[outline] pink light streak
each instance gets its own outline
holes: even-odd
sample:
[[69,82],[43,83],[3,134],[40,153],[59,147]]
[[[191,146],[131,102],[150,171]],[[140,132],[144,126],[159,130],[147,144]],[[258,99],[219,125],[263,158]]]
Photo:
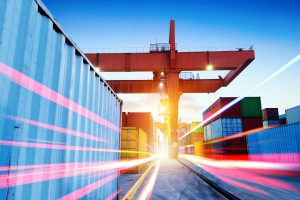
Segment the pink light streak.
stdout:
[[26,119],[14,116],[7,116],[9,115],[5,116],[10,119],[21,121],[32,125],[40,127],[59,132],[71,135],[78,137],[84,138],[96,141],[108,143],[108,141],[102,138],[97,137],[95,136],[89,135],[85,133],[75,131],[52,125],[40,122]]
[[[93,163],[76,163],[45,165],[35,166],[38,167],[43,167],[23,172],[9,173],[4,175],[0,175],[0,188],[10,187],[20,185],[27,184],[44,181],[55,179],[81,175],[93,173],[103,171],[105,171],[100,173],[114,172],[123,169],[127,169],[156,159],[156,157],[152,157],[148,158],[128,161],[103,162]],[[33,165],[31,166],[24,166],[14,167],[17,169],[32,169],[29,167],[36,167]],[[1,169],[8,169],[12,170],[12,167],[4,167]]]
[[118,190],[116,191],[110,195],[110,196],[105,199],[106,200],[111,200],[115,198],[122,190]]
[[139,197],[138,196],[138,200],[141,200],[150,199],[151,195],[152,192],[156,181],[160,165],[161,161],[161,157],[160,159],[158,159],[156,166],[153,173],[152,174],[149,180],[145,185]]
[[282,174],[281,172],[286,172],[295,169],[295,165],[282,164],[274,163],[254,162],[250,161],[216,161],[209,159],[205,159],[194,156],[181,155],[180,157],[184,158],[192,162],[209,173],[218,178],[224,182],[238,187],[246,190],[265,195],[270,195],[270,194],[262,190],[244,183],[240,182],[240,181],[258,184],[268,186],[273,188],[277,188],[291,191],[295,192],[299,190],[291,185],[275,178],[268,177],[269,173],[264,173],[270,170],[274,173],[271,175],[277,175],[276,171],[281,173],[277,174]]
[[42,97],[47,99],[57,104],[81,115],[94,121],[120,133],[121,129],[98,115],[67,98],[38,82],[16,70],[0,62],[0,72],[8,78],[13,82],[41,96]]
[[78,199],[90,193],[100,187],[106,184],[119,176],[118,174],[114,174],[110,176],[109,176],[98,181],[92,184],[86,186],[67,195],[60,198],[59,200],[65,200]]

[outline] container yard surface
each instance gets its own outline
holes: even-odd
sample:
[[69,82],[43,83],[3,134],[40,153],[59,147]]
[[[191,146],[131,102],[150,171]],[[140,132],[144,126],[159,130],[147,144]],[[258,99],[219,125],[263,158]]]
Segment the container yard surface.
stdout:
[[[204,199],[208,200],[213,199],[227,199],[218,193],[207,184],[194,174],[187,168],[183,165],[179,163],[176,159],[172,159],[166,157],[162,158],[157,177],[150,200],[168,200],[191,199]],[[144,170],[138,174],[133,175],[131,174],[125,174],[120,177],[120,190],[121,188],[120,196],[121,200],[125,194],[130,188],[138,179],[144,171]],[[141,193],[143,186],[141,186],[135,195],[133,199],[137,199]]]
[[158,174],[151,198],[153,200],[172,199],[208,199],[206,200],[213,199],[226,199],[218,193],[207,184],[194,174],[190,172],[190,170],[178,162],[177,160],[173,159],[164,158],[161,162],[160,168]]
[[[229,192],[234,195],[240,199],[250,200],[254,199],[261,200],[280,200],[284,199],[295,200],[299,200],[300,198],[299,187],[300,189],[300,176],[289,175],[285,174],[269,174],[263,171],[256,173],[248,169],[241,168],[239,169],[235,168],[234,171],[230,172],[230,168],[222,168],[222,163],[218,163],[217,168],[215,165],[213,171],[199,167],[185,159],[179,159],[184,163],[213,182],[225,190]],[[207,198],[198,197],[197,199],[205,199]],[[250,163],[245,165],[251,165],[251,161]]]

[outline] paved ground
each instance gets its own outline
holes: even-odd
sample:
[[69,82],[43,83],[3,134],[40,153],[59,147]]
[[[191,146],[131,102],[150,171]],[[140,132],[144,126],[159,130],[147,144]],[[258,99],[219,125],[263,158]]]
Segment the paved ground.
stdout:
[[[271,178],[276,181],[287,184],[296,188],[297,191],[280,188],[273,187],[271,186],[267,186],[267,184],[263,182],[255,184],[243,181],[241,182],[248,185],[259,189],[268,193],[270,195],[264,195],[254,192],[235,186],[229,184],[224,182],[217,178],[212,174],[209,173],[190,162],[186,160],[182,159],[182,161],[194,170],[204,175],[218,185],[241,199],[246,200],[250,200],[254,199],[261,200],[283,200],[281,199],[290,200],[300,200],[300,176],[289,176],[263,175],[267,178]],[[251,179],[251,177],[248,178]]]
[[201,179],[188,170],[187,168],[174,159],[166,158],[162,160],[161,165],[156,182],[152,195],[151,200],[185,200],[208,199],[206,200],[215,199],[224,199],[224,197],[222,196],[209,186]]
[[[161,164],[158,175],[151,198],[151,200],[192,200],[206,199],[208,200],[217,199],[221,200],[225,198],[218,193],[198,177],[191,172],[184,166],[174,159],[163,158]],[[120,193],[120,200],[133,185],[138,179],[141,175],[141,174],[125,174],[120,177],[120,187],[122,190]],[[139,196],[140,190],[136,194],[135,199]]]

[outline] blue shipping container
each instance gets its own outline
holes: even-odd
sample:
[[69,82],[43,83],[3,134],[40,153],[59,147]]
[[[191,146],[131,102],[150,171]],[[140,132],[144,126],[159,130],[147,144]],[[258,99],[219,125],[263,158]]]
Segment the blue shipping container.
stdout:
[[247,135],[247,139],[249,158],[250,160],[255,161],[277,162],[282,163],[300,163],[300,123],[295,123],[293,124],[285,125],[260,131]]
[[296,123],[300,122],[300,105],[286,110],[285,109],[286,117],[286,123],[289,124]]
[[243,132],[242,131],[242,120],[239,118],[223,118],[222,121],[222,131],[223,137],[225,137],[233,135],[237,133]]
[[[117,191],[117,179],[118,171],[107,171],[91,170],[91,167],[103,162],[119,160],[121,112],[121,101],[102,78],[96,73],[90,63],[79,49],[63,31],[39,0],[21,0],[15,1],[0,1],[0,144],[0,199],[58,199],[64,197],[70,199],[104,199]],[[100,149],[109,149],[118,151],[104,152]]]
[[204,141],[208,141],[212,139],[212,128],[211,124],[207,124],[209,125],[204,126]]
[[220,118],[211,123],[212,131],[212,139],[215,139],[223,137],[222,130],[222,119]]

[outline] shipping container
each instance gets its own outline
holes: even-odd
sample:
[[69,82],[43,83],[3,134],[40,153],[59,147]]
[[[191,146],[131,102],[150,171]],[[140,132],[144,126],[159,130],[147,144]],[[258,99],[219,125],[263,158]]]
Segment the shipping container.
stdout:
[[300,122],[300,105],[286,110],[285,109],[286,117],[286,123],[289,124],[296,123]]
[[142,129],[147,135],[148,147],[148,151],[154,153],[153,143],[153,139],[155,138],[153,130],[154,128],[153,118],[152,117],[151,112],[128,112],[127,119],[127,126],[130,127],[138,127]]
[[194,146],[195,154],[196,156],[200,156],[203,157],[204,156],[203,141],[198,141],[200,142],[194,142]]
[[279,120],[279,115],[278,108],[266,108],[262,110],[262,119],[263,121],[274,120]]
[[279,124],[281,125],[285,125],[286,123],[286,116],[287,115],[283,114],[279,116]]
[[223,158],[223,146],[222,142],[213,142],[212,145],[212,158],[218,160],[222,160]]
[[185,143],[184,141],[184,145],[190,145],[191,143],[191,134],[190,134],[188,135],[184,138]]
[[[146,158],[147,156],[147,136],[145,132],[141,129],[136,127],[122,127],[121,144],[121,150],[124,151],[129,151],[136,152],[136,153],[121,152],[121,160],[132,160]],[[131,168],[126,172],[128,173],[139,173],[146,165],[147,164],[143,164],[135,167]]]
[[204,141],[208,141],[212,139],[212,131],[211,124],[207,124],[209,125],[204,126]]
[[246,136],[241,136],[243,137],[240,137],[228,140],[223,142],[223,158],[226,160],[248,160],[248,152],[247,141]]
[[222,123],[222,119],[220,118],[216,120],[211,123],[212,131],[211,130],[212,134],[212,139],[217,139],[223,137]]
[[256,117],[254,118],[242,118],[242,130],[245,131],[249,131],[254,129],[261,128],[263,126],[262,122],[262,118],[260,117]]
[[[202,125],[201,127],[200,127],[193,131],[195,133],[203,133],[204,131],[204,129]],[[202,122],[192,122],[190,125],[190,130],[194,128]]]
[[127,123],[127,113],[126,112],[122,112],[122,127],[127,127],[128,126]]
[[261,101],[260,97],[246,97],[241,100],[242,116],[243,117],[262,117],[262,110]]
[[299,157],[300,149],[300,123],[294,123],[292,124],[284,125],[273,128],[263,130],[247,135],[247,142],[249,155],[249,159],[253,161],[278,162],[279,163],[293,163],[300,164],[300,155]]
[[275,126],[278,125],[276,126],[280,125],[279,120],[270,120],[266,121],[263,121],[263,127]]
[[210,115],[210,107],[209,107],[203,112],[202,116],[203,114],[203,120],[206,120]]
[[[240,101],[239,103],[238,101],[237,103],[227,109],[223,112],[212,119],[211,121],[214,121],[215,119],[222,118],[240,118],[242,114],[241,105]],[[237,98],[235,97],[220,97],[210,108],[210,115],[212,115],[231,102]]]
[[243,132],[242,131],[242,120],[239,118],[223,118],[222,121],[222,131],[223,137],[225,137],[233,135],[237,133]]
[[204,143],[203,148],[204,146],[204,157],[208,158],[212,158],[212,143]]
[[179,146],[179,154],[185,154],[185,147],[183,146]]
[[[0,139],[0,167],[5,170],[0,172],[1,176],[0,185],[0,199],[12,200],[17,199],[58,199],[64,197],[68,199],[105,199],[118,190],[117,181],[118,171],[111,169],[103,171],[96,169],[90,170],[92,165],[96,165],[105,162],[114,162],[119,160],[121,113],[121,101],[97,72],[81,51],[63,30],[50,13],[39,0],[21,0],[15,1],[0,1]],[[92,190],[85,190],[93,184],[98,184],[107,179],[107,183]],[[82,167],[87,170],[77,170]]]

